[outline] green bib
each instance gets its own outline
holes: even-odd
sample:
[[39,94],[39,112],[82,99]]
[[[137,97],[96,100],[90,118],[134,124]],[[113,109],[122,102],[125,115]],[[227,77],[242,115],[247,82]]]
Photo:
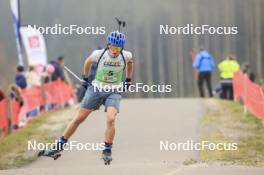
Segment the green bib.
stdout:
[[125,65],[124,59],[122,55],[120,54],[118,57],[114,58],[110,57],[108,54],[104,54],[99,61],[97,65],[96,75],[95,76],[96,81],[103,83],[112,84],[119,84],[122,82],[123,78],[124,71]]

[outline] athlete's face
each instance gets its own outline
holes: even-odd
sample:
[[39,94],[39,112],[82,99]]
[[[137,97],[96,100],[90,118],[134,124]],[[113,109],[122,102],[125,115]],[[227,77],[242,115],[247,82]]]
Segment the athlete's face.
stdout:
[[111,55],[113,57],[118,57],[122,49],[122,47],[120,47],[109,45],[110,56]]

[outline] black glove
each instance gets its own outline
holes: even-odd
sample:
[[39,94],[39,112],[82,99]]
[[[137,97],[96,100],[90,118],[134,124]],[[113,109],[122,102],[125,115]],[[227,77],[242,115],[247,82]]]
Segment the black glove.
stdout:
[[126,79],[123,85],[123,89],[124,91],[128,90],[129,86],[133,83],[131,83],[131,78],[126,78]]
[[77,97],[79,102],[81,102],[83,98],[85,95],[87,89],[91,84],[88,79],[88,78],[83,77],[83,80],[82,85],[78,90]]
[[82,86],[86,89],[92,84],[90,83],[88,78],[84,77],[83,78]]

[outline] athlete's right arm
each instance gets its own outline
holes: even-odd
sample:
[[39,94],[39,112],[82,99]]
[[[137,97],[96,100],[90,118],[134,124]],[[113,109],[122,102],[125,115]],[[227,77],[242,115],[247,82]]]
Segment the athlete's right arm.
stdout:
[[102,50],[95,50],[95,52],[94,50],[90,56],[86,58],[83,69],[83,77],[88,78],[88,74],[93,63],[97,63],[99,55],[101,54]]
[[91,67],[91,66],[94,62],[90,56],[88,57],[87,57],[84,64],[83,70],[82,74],[83,72],[83,77],[88,78],[88,74]]

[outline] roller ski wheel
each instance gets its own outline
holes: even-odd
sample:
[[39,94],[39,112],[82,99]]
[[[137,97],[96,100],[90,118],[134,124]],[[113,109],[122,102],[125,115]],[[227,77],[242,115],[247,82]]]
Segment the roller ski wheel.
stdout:
[[110,165],[110,164],[112,160],[112,158],[111,153],[104,153],[102,154],[102,158],[103,160],[105,165]]
[[42,150],[38,153],[38,157],[45,156],[46,157],[50,157],[54,159],[55,160],[56,160],[62,155],[60,153],[55,151],[49,150]]

